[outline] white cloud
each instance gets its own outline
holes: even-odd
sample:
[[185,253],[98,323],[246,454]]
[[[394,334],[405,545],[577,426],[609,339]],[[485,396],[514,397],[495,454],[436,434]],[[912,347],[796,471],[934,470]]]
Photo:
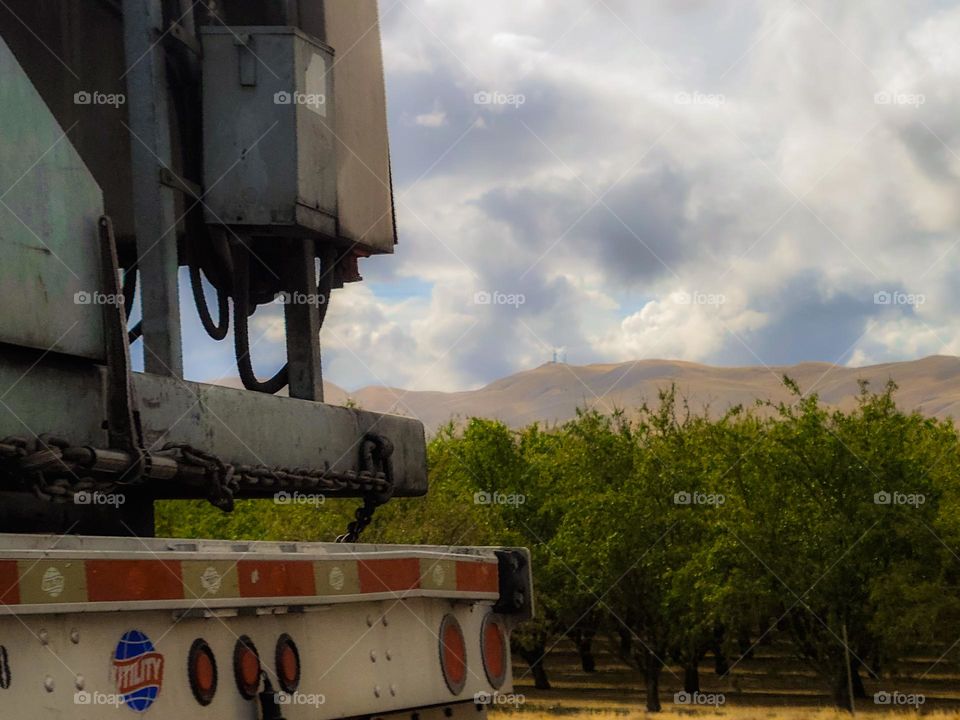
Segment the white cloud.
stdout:
[[439,102],[435,102],[433,109],[430,113],[420,114],[415,117],[415,124],[423,127],[434,128],[438,128],[447,124],[447,115],[441,108]]
[[[955,200],[960,174],[959,8],[884,0],[865,5],[829,2],[747,2],[735,10],[714,3],[563,0],[489,0],[480,6],[434,0],[410,0],[397,6],[386,0],[383,27],[391,112],[400,242],[396,256],[363,261],[369,284],[337,291],[324,337],[327,376],[349,387],[368,382],[435,389],[467,388],[549,358],[553,346],[565,346],[571,363],[660,356],[708,362],[883,361],[960,350],[954,281],[960,257],[960,208]],[[926,294],[930,301],[921,308],[877,308],[871,298],[880,289]],[[473,305],[471,298],[480,290],[525,293],[528,302],[518,310]],[[476,106],[477,91],[525,95],[523,106]],[[720,306],[678,304],[672,296],[678,292],[723,294],[728,301]],[[924,95],[921,105],[876,104],[875,94],[884,90]],[[383,285],[402,281],[420,283],[418,292],[407,299],[374,294]],[[678,93],[724,96],[723,103],[677,103]]]

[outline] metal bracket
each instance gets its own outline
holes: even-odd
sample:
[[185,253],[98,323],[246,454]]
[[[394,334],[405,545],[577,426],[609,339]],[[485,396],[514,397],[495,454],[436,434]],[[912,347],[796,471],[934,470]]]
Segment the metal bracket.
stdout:
[[99,233],[101,260],[102,284],[105,296],[114,298],[115,302],[103,303],[104,336],[107,365],[107,396],[108,434],[110,447],[130,452],[142,459],[143,440],[133,394],[131,367],[126,318],[119,275],[119,266],[112,222],[109,217],[105,216],[99,220]]
[[170,25],[165,36],[175,41],[187,49],[198,58],[202,58],[202,47],[196,37],[183,26],[174,20]]
[[253,87],[257,85],[257,59],[252,47],[254,40],[250,34],[245,33],[236,36],[234,43],[237,47],[238,51],[238,77],[240,85],[246,87]]
[[494,611],[502,614],[518,616],[522,619],[530,619],[534,612],[533,602],[532,581],[528,551],[519,549],[504,549],[495,551],[498,561],[498,569],[500,598],[494,607]]
[[160,167],[160,183],[165,186],[171,188],[189,196],[196,201],[201,201],[203,194],[203,190],[200,184],[178,176],[166,167]]

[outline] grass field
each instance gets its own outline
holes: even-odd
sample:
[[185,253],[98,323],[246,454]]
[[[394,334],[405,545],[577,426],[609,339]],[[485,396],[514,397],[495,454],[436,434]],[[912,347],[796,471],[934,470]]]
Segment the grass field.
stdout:
[[[709,720],[713,718],[752,720],[831,720],[851,716],[833,709],[826,687],[809,669],[789,656],[784,647],[769,646],[758,648],[755,656],[739,664],[730,677],[723,680],[714,675],[711,658],[701,666],[701,686],[704,694],[722,695],[723,703],[718,707],[694,707],[674,703],[674,694],[683,688],[678,668],[664,671],[661,682],[662,713],[655,716],[664,719]],[[520,720],[538,720],[559,717],[580,720],[623,720],[647,715],[642,678],[605,653],[597,653],[597,672],[584,674],[572,647],[562,644],[547,657],[546,665],[553,690],[535,690],[525,664],[514,665],[515,693],[521,701],[496,707],[492,712],[499,717],[513,716]],[[901,718],[921,714],[925,717],[960,719],[960,670],[955,662],[940,662],[931,670],[940,653],[914,658],[898,667],[898,675],[877,680],[865,677],[864,682],[869,697],[857,701],[857,713],[879,720],[884,717]],[[908,706],[896,709],[874,703],[873,694],[882,691],[924,696],[917,710]]]

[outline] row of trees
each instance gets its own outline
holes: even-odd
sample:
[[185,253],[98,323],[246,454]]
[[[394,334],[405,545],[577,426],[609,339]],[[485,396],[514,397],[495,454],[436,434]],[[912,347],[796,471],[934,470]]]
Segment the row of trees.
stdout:
[[[785,379],[794,394],[792,403],[733,409],[718,419],[692,411],[671,389],[653,406],[611,415],[590,411],[559,427],[531,426],[517,432],[489,419],[443,428],[429,444],[431,492],[424,500],[396,501],[381,509],[364,540],[381,542],[526,545],[533,551],[538,618],[514,634],[515,652],[526,660],[539,687],[549,686],[543,659],[557,642],[570,638],[580,649],[585,671],[591,670],[593,644],[603,642],[644,678],[648,710],[659,710],[660,679],[665,666],[682,668],[685,691],[699,691],[698,665],[711,654],[720,675],[735,674],[740,658],[773,635],[787,639],[796,654],[816,672],[839,706],[849,706],[847,655],[851,658],[854,694],[863,693],[862,679],[895,671],[897,662],[916,648],[960,636],[960,506],[960,446],[954,425],[897,409],[892,384],[879,394],[863,386],[857,407],[845,412],[829,409]],[[313,540],[329,540],[341,530],[354,504],[331,501],[322,509],[242,502],[233,515],[219,515],[198,503],[168,503],[160,511],[160,531],[182,535]]]

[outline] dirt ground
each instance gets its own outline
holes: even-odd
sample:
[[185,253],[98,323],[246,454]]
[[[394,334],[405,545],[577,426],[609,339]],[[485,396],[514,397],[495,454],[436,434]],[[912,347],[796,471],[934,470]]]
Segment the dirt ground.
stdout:
[[[848,713],[835,711],[826,686],[810,669],[790,656],[785,647],[770,646],[758,648],[755,656],[740,663],[729,677],[722,680],[713,672],[712,657],[700,667],[702,695],[694,700],[676,695],[682,688],[682,677],[678,668],[665,669],[661,681],[661,701],[664,711],[656,716],[664,720],[730,718],[741,720],[828,720],[851,717]],[[597,672],[583,673],[572,647],[563,643],[547,658],[546,666],[552,690],[536,690],[524,664],[514,666],[514,692],[503,696],[491,709],[495,717],[516,716],[517,720],[538,720],[560,716],[588,720],[620,720],[647,715],[641,677],[607,653],[597,653]],[[895,675],[876,678],[863,677],[868,697],[857,701],[856,714],[873,718],[917,716],[960,719],[960,669],[955,658],[935,663],[940,654],[935,651],[900,664]]]

